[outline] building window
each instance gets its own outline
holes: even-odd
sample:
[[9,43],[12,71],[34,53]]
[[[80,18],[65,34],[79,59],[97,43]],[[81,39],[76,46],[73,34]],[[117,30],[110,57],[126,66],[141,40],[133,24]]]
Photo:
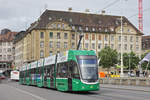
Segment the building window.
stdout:
[[53,38],[53,32],[50,32],[49,35],[50,38]]
[[5,54],[3,60],[6,60],[6,56]]
[[133,45],[131,44],[130,46],[130,50],[133,50]]
[[57,39],[58,39],[62,38],[60,37],[60,33],[57,33]]
[[85,43],[85,49],[88,49],[88,43]]
[[42,49],[40,52],[40,58],[43,58],[44,56],[44,51]]
[[95,34],[92,34],[92,40],[95,40]]
[[86,27],[86,31],[88,31],[88,27]]
[[7,55],[7,59],[10,60],[11,60],[11,55]]
[[8,46],[11,46],[11,42],[8,42]]
[[121,44],[118,45],[118,50],[122,49],[121,48]]
[[126,30],[130,33],[130,29]]
[[98,43],[98,49],[101,49],[101,43]]
[[3,46],[6,46],[6,44],[7,43],[3,42]]
[[57,51],[57,54],[61,53],[59,52],[61,51]]
[[57,42],[57,48],[60,48],[60,42]]
[[124,49],[127,50],[127,44],[124,44]]
[[60,29],[61,28],[61,24],[57,24],[57,28]]
[[0,46],[2,46],[2,42],[0,42]]
[[107,35],[105,35],[104,40],[107,41],[108,39]]
[[2,51],[2,49],[0,49],[0,54]]
[[40,43],[40,47],[43,48],[44,46],[44,41],[41,41]]
[[119,42],[121,42],[121,36],[119,36],[118,39]]
[[2,60],[2,55],[0,55],[0,60]]
[[98,38],[98,40],[101,40],[101,35],[99,35]]
[[83,49],[82,48],[82,42],[79,47],[79,50]]
[[124,42],[127,42],[127,36],[124,36]]
[[136,37],[136,42],[140,41],[139,40],[139,37]]
[[72,48],[75,48],[75,44],[76,43],[72,42]]
[[139,45],[136,45],[136,49],[138,52],[139,48]]
[[53,48],[53,41],[50,41],[49,43],[49,47],[52,48]]
[[66,33],[64,33],[64,39],[67,39],[68,38],[68,34]]
[[41,32],[40,34],[40,38],[44,38],[44,32]]
[[53,55],[53,51],[50,51],[49,54],[49,56],[52,56]]
[[107,45],[109,44],[105,44],[105,47],[109,46]]
[[95,49],[95,43],[92,43],[92,49]]
[[111,36],[111,41],[114,41],[114,36]]
[[114,44],[111,44],[111,48],[114,49]]
[[75,34],[72,34],[72,39],[75,40]]
[[67,44],[68,46],[67,42],[64,42],[64,48],[67,48]]
[[9,48],[8,47],[7,52],[11,52],[11,48]]
[[62,24],[62,29],[65,29],[65,24]]
[[133,42],[133,36],[130,36],[130,42]]
[[4,47],[3,52],[6,53],[6,48],[5,49]]
[[86,34],[85,37],[86,40],[88,40],[88,34]]

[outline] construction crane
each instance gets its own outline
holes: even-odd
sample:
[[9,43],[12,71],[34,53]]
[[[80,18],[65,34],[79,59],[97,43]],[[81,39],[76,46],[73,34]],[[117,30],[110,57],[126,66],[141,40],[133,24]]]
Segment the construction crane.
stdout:
[[138,0],[138,8],[139,12],[138,15],[139,25],[139,29],[142,33],[143,31],[143,11],[142,0]]

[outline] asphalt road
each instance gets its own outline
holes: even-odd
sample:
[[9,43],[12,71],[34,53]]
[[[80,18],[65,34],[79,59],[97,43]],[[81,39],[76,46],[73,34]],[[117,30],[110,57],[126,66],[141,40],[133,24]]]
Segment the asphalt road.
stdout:
[[62,92],[50,89],[44,88],[40,88],[32,86],[20,85],[16,82],[5,81],[5,82],[0,83],[0,100],[150,100],[150,92],[138,91],[122,89],[105,88],[103,87],[100,91],[92,92],[77,92],[79,93],[73,92]]

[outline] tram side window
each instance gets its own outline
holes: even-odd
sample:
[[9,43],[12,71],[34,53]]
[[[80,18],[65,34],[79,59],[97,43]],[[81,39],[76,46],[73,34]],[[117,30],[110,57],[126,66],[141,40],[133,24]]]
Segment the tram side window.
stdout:
[[47,66],[45,66],[44,69],[44,80],[47,76]]
[[20,76],[18,77],[23,78],[23,71],[20,71]]
[[28,79],[29,75],[29,70],[26,70],[26,76]]
[[30,70],[32,71],[30,73],[32,74],[30,74],[33,80],[34,76],[34,72],[35,68],[34,68]]
[[50,65],[50,77],[54,77],[54,65]]
[[37,69],[37,75],[36,75],[39,79],[41,76],[42,72],[42,68],[40,67],[38,68]]
[[57,66],[57,77],[59,77],[64,78],[68,76],[68,67],[67,63],[59,63]]
[[79,79],[80,77],[78,67],[76,62],[74,61],[70,61],[68,65],[69,65],[69,75],[70,73],[72,78],[76,78]]
[[46,66],[47,70],[47,77],[50,77],[50,66]]

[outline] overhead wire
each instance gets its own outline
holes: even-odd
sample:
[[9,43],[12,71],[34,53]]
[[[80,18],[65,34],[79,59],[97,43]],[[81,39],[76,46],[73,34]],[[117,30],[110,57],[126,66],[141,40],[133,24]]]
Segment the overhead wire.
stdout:
[[116,0],[112,2],[104,7],[104,8],[101,10],[106,9],[112,6],[117,3],[118,3],[118,0]]
[[[129,18],[131,18],[135,16],[138,16],[138,13],[134,14],[128,17]],[[146,8],[148,9],[144,9],[143,12],[143,13],[147,11],[150,11],[150,8]]]

